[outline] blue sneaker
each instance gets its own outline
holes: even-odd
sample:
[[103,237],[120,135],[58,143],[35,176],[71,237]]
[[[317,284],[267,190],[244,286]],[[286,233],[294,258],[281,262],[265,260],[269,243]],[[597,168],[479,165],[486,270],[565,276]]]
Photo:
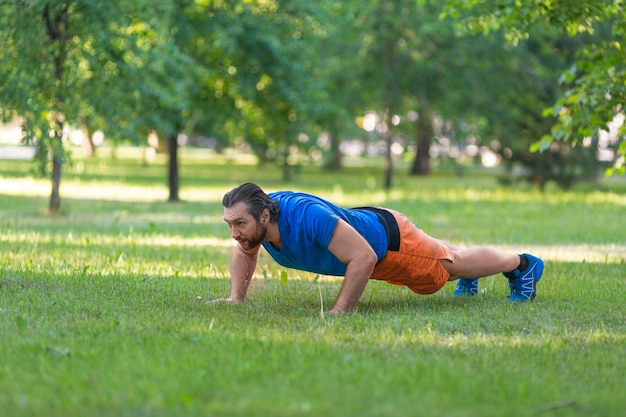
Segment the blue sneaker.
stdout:
[[541,259],[528,254],[522,254],[521,256],[526,258],[528,261],[526,268],[521,271],[517,269],[509,273],[504,274],[509,280],[510,293],[509,300],[523,302],[534,299],[536,295],[536,284],[541,278],[544,267],[544,263]]
[[458,279],[456,288],[454,292],[454,296],[473,296],[477,294],[478,290],[478,278],[461,278]]

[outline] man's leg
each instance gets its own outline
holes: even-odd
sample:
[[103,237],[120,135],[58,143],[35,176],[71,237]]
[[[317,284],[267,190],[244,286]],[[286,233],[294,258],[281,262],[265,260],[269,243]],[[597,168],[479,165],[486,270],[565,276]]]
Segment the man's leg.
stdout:
[[515,270],[520,264],[520,255],[507,253],[490,248],[477,246],[475,247],[453,251],[454,255],[454,262],[449,261],[444,259],[440,261],[444,267],[450,274],[450,280],[455,280],[461,277],[483,277]]
[[[511,293],[508,298],[512,301],[523,301],[532,300],[536,294],[536,283],[540,280],[544,267],[544,263],[540,258],[527,254],[518,255],[510,254],[485,247],[475,247],[454,251],[454,262],[441,259],[441,263],[450,274],[450,280],[454,280],[460,277],[483,277],[499,273],[503,273],[508,280]],[[459,285],[464,287],[470,284],[462,281],[470,281],[474,285],[474,280],[464,278]]]

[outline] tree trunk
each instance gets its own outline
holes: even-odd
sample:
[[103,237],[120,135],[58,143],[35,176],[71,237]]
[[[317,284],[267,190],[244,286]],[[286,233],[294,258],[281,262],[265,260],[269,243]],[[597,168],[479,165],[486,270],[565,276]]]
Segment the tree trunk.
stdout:
[[49,204],[49,214],[57,214],[60,210],[60,185],[62,165],[64,156],[63,139],[64,111],[64,95],[63,93],[64,65],[66,57],[66,47],[68,28],[68,5],[63,3],[55,10],[51,10],[49,3],[44,6],[42,17],[46,26],[48,38],[55,45],[53,61],[54,67],[54,76],[57,85],[53,110],[53,125],[54,135],[49,146],[52,156],[51,189]]
[[179,192],[179,178],[178,155],[178,150],[177,133],[168,134],[169,169],[169,174],[168,172],[169,182],[169,195],[168,202],[175,202],[180,201]]
[[59,113],[54,112],[54,135],[51,139],[52,141],[50,145],[52,159],[51,182],[51,191],[49,203],[49,214],[54,215],[59,214],[61,201],[60,196],[60,185],[62,170],[62,164],[64,156],[63,139],[63,120]]
[[48,149],[46,145],[41,141],[36,144],[35,158],[38,162],[39,171],[38,172],[41,179],[48,177],[48,164],[47,166],[48,158]]
[[62,160],[63,156],[58,154],[63,152],[57,149],[62,147],[62,136],[55,136],[54,140],[58,141],[58,145],[53,143],[52,150],[52,160],[51,183],[51,192],[49,202],[49,214],[54,215],[59,214],[61,201],[60,196],[60,186],[62,167]]
[[384,123],[381,130],[383,133],[386,144],[386,152],[384,166],[384,190],[389,191],[392,185],[393,169],[392,151],[393,137],[393,125],[392,120],[399,105],[400,89],[400,82],[398,76],[399,59],[397,51],[397,47],[400,36],[395,30],[389,19],[393,19],[399,9],[399,0],[393,0],[389,2],[381,2],[381,8],[380,21],[378,23],[380,34],[384,40],[383,61],[383,80],[384,101],[386,105],[386,110],[384,119]]
[[283,152],[282,169],[283,176],[282,180],[285,182],[290,182],[292,178],[291,173],[291,167],[289,163],[289,148],[287,147],[286,146]]
[[338,120],[334,120],[330,127],[329,132],[328,130],[330,148],[328,157],[325,163],[325,168],[330,171],[337,171],[341,169],[342,165],[342,157],[340,149],[340,142],[339,137],[340,125],[339,127],[340,122]]
[[411,175],[428,175],[430,172],[430,156],[429,151],[431,139],[434,133],[430,116],[427,112],[423,112],[419,116],[417,123],[416,140],[416,155],[411,168]]
[[[290,182],[293,176],[292,167],[289,162],[289,158],[290,154],[293,137],[293,128],[291,124],[288,124],[284,131],[284,139],[279,149],[282,149],[283,158],[282,162],[283,180],[285,182]],[[288,112],[285,116],[285,120],[289,120],[289,115]]]

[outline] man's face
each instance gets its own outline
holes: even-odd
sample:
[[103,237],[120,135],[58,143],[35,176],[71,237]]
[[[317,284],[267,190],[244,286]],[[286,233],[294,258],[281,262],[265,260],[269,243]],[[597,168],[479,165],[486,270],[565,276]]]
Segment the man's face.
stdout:
[[259,221],[249,214],[244,203],[240,201],[229,208],[224,208],[224,219],[229,226],[232,238],[238,241],[243,249],[248,250],[256,247],[265,239],[266,233],[266,226],[262,225]]

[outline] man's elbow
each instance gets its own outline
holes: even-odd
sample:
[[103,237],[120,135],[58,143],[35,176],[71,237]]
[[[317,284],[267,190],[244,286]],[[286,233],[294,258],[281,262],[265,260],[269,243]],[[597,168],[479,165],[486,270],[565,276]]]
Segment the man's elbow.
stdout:
[[376,254],[373,250],[367,252],[364,256],[363,260],[361,262],[369,267],[373,270],[376,265],[378,261],[378,258]]

